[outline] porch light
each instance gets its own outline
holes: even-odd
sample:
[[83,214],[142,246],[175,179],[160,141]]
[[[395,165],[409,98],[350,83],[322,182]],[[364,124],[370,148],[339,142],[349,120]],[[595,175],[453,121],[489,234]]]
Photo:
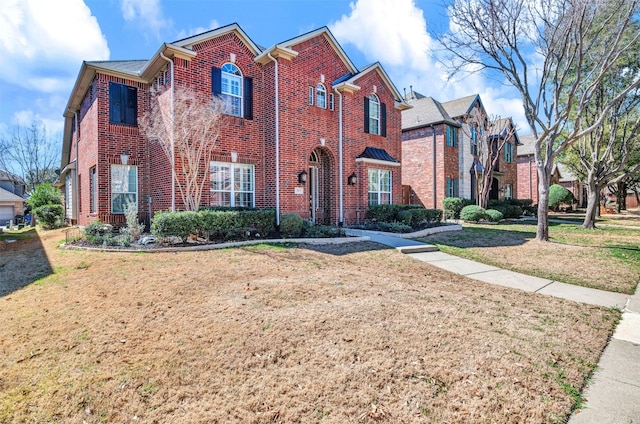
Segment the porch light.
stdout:
[[303,170],[298,175],[298,181],[301,185],[302,184],[306,183],[307,179],[307,172]]
[[355,185],[357,182],[357,176],[354,171],[348,178],[348,185]]

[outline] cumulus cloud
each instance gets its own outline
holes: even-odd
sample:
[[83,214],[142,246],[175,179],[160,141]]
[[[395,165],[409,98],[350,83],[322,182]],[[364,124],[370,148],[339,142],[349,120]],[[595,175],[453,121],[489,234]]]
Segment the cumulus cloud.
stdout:
[[106,39],[101,30],[96,19],[82,0],[65,0],[65,7],[61,8],[60,3],[47,0],[4,0],[3,11],[0,15],[0,57],[4,57],[0,81],[36,91],[50,93],[69,89],[73,82],[83,60],[101,60],[108,59],[110,54]]
[[160,0],[121,0],[121,9],[123,17],[127,22],[139,24],[145,31],[151,32],[157,39],[161,38],[160,32],[164,29],[172,27],[172,20],[164,18],[160,5]]
[[521,130],[529,131],[525,124],[523,111],[518,94],[511,88],[493,80],[488,79],[478,72],[472,72],[451,81],[438,59],[439,43],[430,36],[423,10],[417,7],[414,0],[359,0],[350,4],[351,12],[328,26],[342,45],[352,45],[362,52],[369,61],[380,61],[398,89],[403,93],[412,87],[415,91],[443,102],[474,94],[480,94],[488,114],[504,117],[512,116]]
[[203,33],[210,30],[218,28],[220,25],[216,20],[212,20],[207,27],[199,27],[184,29],[178,32],[176,36],[177,40],[183,39],[191,36]]

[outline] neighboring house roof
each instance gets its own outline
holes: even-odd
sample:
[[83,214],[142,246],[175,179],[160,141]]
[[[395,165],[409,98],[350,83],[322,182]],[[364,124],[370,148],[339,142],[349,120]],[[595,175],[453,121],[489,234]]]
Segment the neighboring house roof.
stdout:
[[460,127],[458,122],[451,118],[441,103],[431,97],[423,97],[407,102],[413,108],[402,111],[402,130],[405,130],[444,123]]
[[491,128],[501,129],[499,133],[491,134],[491,138],[495,136],[502,138],[506,137],[509,130],[509,127],[513,128],[514,132],[513,134],[516,141],[516,145],[521,146],[521,142],[514,124],[511,117],[506,117],[508,118],[503,118],[495,120],[491,122]]
[[26,200],[25,199],[6,190],[0,187],[0,202],[23,202]]
[[556,161],[554,164],[554,166],[552,174],[558,172],[558,178],[559,182],[570,182],[577,181],[578,177],[573,174],[566,165]]
[[0,170],[0,181],[10,181],[16,184],[20,184],[22,185],[26,184],[23,178],[17,175],[10,173],[6,171]]
[[535,140],[533,135],[524,135],[519,137],[521,143],[517,150],[517,156],[523,156],[534,155]]
[[442,105],[449,115],[450,117],[455,118],[467,116],[473,108],[476,100],[480,103],[481,109],[484,110],[484,107],[480,98],[480,94],[474,94],[461,98],[441,103]]

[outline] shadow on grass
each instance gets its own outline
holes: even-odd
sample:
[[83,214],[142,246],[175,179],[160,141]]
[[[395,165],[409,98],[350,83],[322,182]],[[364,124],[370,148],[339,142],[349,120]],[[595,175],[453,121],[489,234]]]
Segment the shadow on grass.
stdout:
[[27,230],[3,232],[0,236],[0,297],[4,297],[18,290],[31,284],[36,281],[53,273],[53,269],[46,254],[40,238],[34,227]]

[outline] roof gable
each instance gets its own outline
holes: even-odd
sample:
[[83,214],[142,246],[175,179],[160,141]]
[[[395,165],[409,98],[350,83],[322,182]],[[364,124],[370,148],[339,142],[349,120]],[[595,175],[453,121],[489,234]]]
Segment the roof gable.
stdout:
[[480,109],[486,114],[484,106],[480,98],[480,94],[474,94],[462,98],[456,99],[442,103],[443,106],[447,112],[452,118],[456,118],[466,116],[470,113],[474,106],[477,100],[480,106]]
[[412,106],[405,102],[404,99],[378,61],[359,70],[358,73],[347,79],[343,83],[356,85],[355,81],[367,74],[374,71],[378,73],[393,94],[395,102],[395,107],[401,110],[410,109]]
[[451,118],[441,103],[431,97],[425,97],[411,101],[412,108],[407,110],[402,111],[402,130],[405,130],[443,123],[459,127],[460,124]]
[[250,50],[255,56],[261,53],[264,49],[254,43],[251,39],[236,22],[219,28],[214,29],[176,41],[170,44],[184,48],[191,49],[193,45],[201,43],[205,41],[225,35],[229,33],[234,33]]

